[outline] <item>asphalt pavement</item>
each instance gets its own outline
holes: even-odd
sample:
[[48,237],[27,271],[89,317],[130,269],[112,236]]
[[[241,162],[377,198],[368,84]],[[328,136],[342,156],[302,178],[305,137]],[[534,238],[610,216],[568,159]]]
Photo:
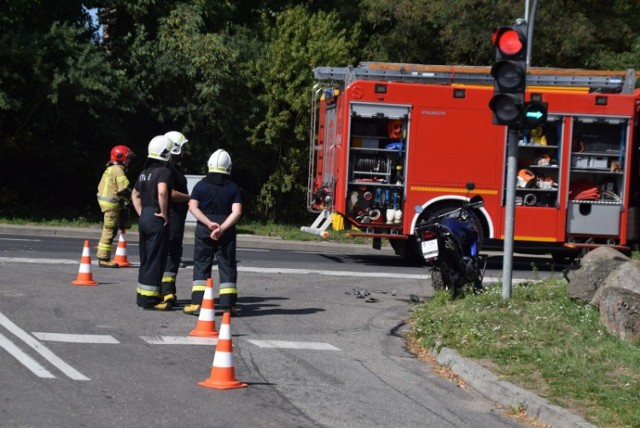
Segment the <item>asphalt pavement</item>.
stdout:
[[[529,416],[551,427],[566,428],[578,428],[596,427],[577,415],[513,384],[500,380],[498,376],[476,363],[460,356],[455,350],[445,348],[434,354],[438,363],[448,367],[462,380],[487,398],[507,408],[524,408]],[[309,241],[293,241],[269,237],[241,234],[238,238],[238,248],[282,249],[323,253],[340,251],[345,254],[393,254],[393,250],[387,246],[380,250],[376,250],[367,245],[326,242],[320,239]],[[99,238],[100,228],[64,227],[0,224],[0,235],[42,236],[86,239],[90,237]],[[193,241],[193,225],[186,225],[185,242]],[[127,231],[127,240],[137,240],[138,235],[136,231]]]

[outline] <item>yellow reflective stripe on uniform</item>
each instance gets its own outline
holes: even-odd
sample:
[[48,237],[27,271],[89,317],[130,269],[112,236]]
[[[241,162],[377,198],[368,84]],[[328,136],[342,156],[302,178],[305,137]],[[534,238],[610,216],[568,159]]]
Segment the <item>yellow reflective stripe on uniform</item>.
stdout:
[[137,293],[144,296],[156,297],[160,296],[160,288],[156,286],[145,285],[138,283],[137,289]]
[[193,283],[192,288],[192,292],[204,292],[206,289],[206,280],[194,280]]
[[227,294],[237,294],[237,288],[233,287],[234,288],[228,287],[224,288],[220,288],[219,293],[220,295]]
[[101,207],[115,209],[119,207],[119,202],[116,200],[98,195],[97,197],[98,199],[98,203]]
[[112,246],[107,244],[99,243],[98,244],[98,249],[107,250],[112,250]]
[[97,198],[99,203],[102,204],[118,204],[118,200],[116,199],[98,195]]
[[176,281],[176,277],[174,276],[163,276],[162,278],[162,282],[166,283],[168,282],[175,283]]

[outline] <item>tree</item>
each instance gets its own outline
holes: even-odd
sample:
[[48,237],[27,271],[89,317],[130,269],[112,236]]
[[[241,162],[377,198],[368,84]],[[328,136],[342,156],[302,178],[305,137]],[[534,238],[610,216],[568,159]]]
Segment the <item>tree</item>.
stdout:
[[301,5],[281,12],[272,24],[265,15],[263,23],[265,45],[263,55],[256,63],[255,69],[263,89],[257,99],[263,110],[263,116],[252,134],[251,141],[259,158],[261,169],[259,175],[262,185],[258,198],[258,206],[262,215],[270,219],[280,218],[297,219],[305,205],[304,197],[308,164],[309,106],[313,83],[311,69],[316,66],[330,64],[347,64],[353,62],[352,52],[359,34],[357,25],[350,34],[340,26],[340,20],[335,12],[328,13],[320,11],[310,15]]
[[[108,112],[117,105],[118,75],[109,66],[93,42],[95,30],[85,9],[80,1],[56,2],[52,4],[35,0],[5,2],[0,9],[0,38],[3,48],[0,52],[0,61],[3,65],[0,74],[0,125],[3,131],[0,140],[3,150],[0,171],[0,211],[5,212],[33,212],[34,207],[67,207],[77,212],[85,208],[83,193],[87,190],[79,176],[90,173],[96,159],[90,152],[101,145],[98,136],[105,131]],[[55,182],[60,192],[53,192],[46,183]]]

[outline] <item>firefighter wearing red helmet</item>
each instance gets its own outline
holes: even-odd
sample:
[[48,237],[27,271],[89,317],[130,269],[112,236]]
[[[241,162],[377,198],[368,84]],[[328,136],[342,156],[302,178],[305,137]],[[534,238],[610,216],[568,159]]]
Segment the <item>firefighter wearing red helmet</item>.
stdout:
[[97,254],[100,267],[119,268],[118,264],[111,261],[111,254],[113,241],[119,229],[129,227],[127,212],[131,196],[131,190],[130,183],[126,175],[126,170],[131,160],[136,154],[128,147],[121,144],[112,148],[110,155],[110,159],[98,185],[97,200],[103,214],[103,226],[101,238],[98,245]]

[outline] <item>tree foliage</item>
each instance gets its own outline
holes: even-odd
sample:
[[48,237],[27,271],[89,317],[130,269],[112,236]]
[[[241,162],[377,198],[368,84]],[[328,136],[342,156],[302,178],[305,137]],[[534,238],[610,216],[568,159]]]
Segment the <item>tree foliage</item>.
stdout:
[[[94,191],[112,145],[127,144],[143,159],[151,137],[175,129],[187,134],[185,165],[188,173],[203,174],[208,156],[219,147],[230,151],[234,161],[233,178],[244,188],[248,216],[297,222],[304,210],[309,150],[309,108],[313,84],[312,68],[323,65],[345,66],[367,60],[440,64],[490,65],[494,58],[490,37],[496,26],[508,25],[524,14],[524,0],[360,0],[352,3],[341,0],[280,0],[265,2],[254,0],[6,0],[0,3],[0,170],[0,215],[38,214],[62,217],[99,216]],[[634,0],[540,0],[535,24],[532,64],[537,66],[618,69],[636,67],[640,62],[640,3]],[[133,179],[142,165],[134,163],[129,174]],[[98,11],[99,23],[93,22],[89,9]]]
[[[328,63],[344,64],[354,61],[350,55],[353,45],[346,30],[340,27],[340,20],[336,12],[325,13],[321,11],[311,14],[302,7],[298,6],[279,14],[273,27],[266,16],[262,21],[265,43],[264,53],[256,62],[255,69],[264,91],[257,97],[264,110],[264,115],[252,134],[251,141],[268,169],[261,171],[265,179],[258,196],[258,205],[262,215],[270,219],[283,215],[290,217],[304,209],[308,160],[309,103],[313,83],[311,69],[316,66]],[[351,36],[357,38],[357,25]]]

